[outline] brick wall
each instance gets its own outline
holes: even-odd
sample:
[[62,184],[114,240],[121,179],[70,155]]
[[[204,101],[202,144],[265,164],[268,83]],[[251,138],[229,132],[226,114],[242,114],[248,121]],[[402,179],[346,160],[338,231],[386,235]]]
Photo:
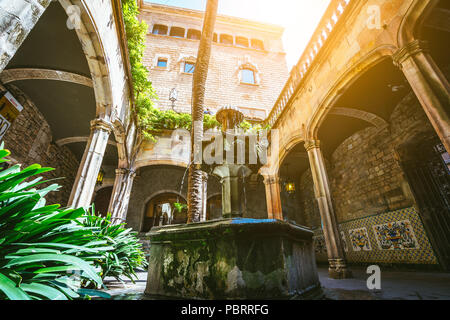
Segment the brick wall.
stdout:
[[[248,109],[259,109],[254,113],[263,119],[272,108],[278,96],[288,77],[288,71],[285,58],[281,44],[281,34],[277,38],[269,32],[247,30],[243,27],[238,25],[222,25],[218,22],[216,26],[216,32],[234,35],[252,36],[265,41],[266,50],[259,50],[215,43],[213,45],[206,91],[205,104],[212,110],[216,110],[225,105],[229,104]],[[162,14],[143,11],[140,17],[149,24],[144,62],[150,71],[150,79],[159,96],[158,106],[162,109],[170,109],[169,93],[172,88],[176,88],[178,92],[177,111],[190,113],[191,106],[192,74],[186,74],[182,72],[185,57],[196,57],[199,41],[195,40],[151,34],[153,23],[160,23],[169,26],[169,31],[172,25],[188,28],[201,29],[201,19],[194,19],[187,16]],[[257,76],[261,80],[258,85],[241,84],[239,80],[239,66],[248,62],[257,68]],[[158,56],[169,60],[167,69],[155,68]]]
[[7,88],[24,108],[18,117],[4,136],[3,140],[5,147],[11,151],[11,158],[21,164],[23,169],[29,165],[36,163],[49,167],[55,168],[54,171],[44,174],[44,177],[48,179],[64,177],[64,179],[55,182],[63,187],[58,192],[50,193],[47,197],[48,203],[59,203],[64,206],[67,204],[77,171],[79,166],[79,162],[70,150],[66,146],[60,147],[53,142],[51,130],[43,115],[38,110],[31,100],[16,87],[10,84]]

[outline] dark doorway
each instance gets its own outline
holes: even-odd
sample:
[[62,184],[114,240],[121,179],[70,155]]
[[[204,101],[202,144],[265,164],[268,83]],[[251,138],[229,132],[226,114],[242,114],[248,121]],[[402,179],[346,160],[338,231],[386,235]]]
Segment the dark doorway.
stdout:
[[410,185],[420,210],[420,214],[429,237],[441,265],[445,270],[450,271],[450,172],[449,168],[450,162],[450,157],[439,139],[435,138],[419,142],[411,143],[404,147],[400,151],[401,161],[404,172]]
[[95,212],[99,215],[103,216],[104,217],[106,216],[108,212],[109,204],[112,194],[113,188],[111,185],[110,187],[106,187],[99,190],[96,193],[94,201],[95,208]]

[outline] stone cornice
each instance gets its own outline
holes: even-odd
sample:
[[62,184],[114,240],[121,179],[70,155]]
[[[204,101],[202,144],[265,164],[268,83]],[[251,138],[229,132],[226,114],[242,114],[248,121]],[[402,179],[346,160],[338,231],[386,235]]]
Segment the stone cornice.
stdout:
[[401,68],[404,61],[405,61],[409,58],[419,53],[424,52],[428,52],[428,44],[426,41],[418,40],[414,40],[414,41],[408,44],[402,48],[397,51],[392,57],[393,60],[395,65]]
[[[247,28],[274,34],[278,34],[281,38],[284,32],[284,28],[278,25],[254,21],[242,18],[233,17],[224,15],[217,15],[217,24],[223,24],[232,25],[242,29],[243,28]],[[139,5],[142,10],[140,12],[147,11],[157,13],[174,14],[192,17],[192,18],[203,19],[204,12],[202,11],[170,6],[163,5],[151,3],[146,3],[142,0],[140,0]]]

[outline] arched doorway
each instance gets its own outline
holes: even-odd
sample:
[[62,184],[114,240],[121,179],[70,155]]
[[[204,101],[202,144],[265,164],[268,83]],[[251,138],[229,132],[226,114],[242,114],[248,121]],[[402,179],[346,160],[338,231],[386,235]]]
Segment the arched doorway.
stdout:
[[209,198],[207,202],[207,220],[211,220],[220,219],[222,216],[222,196],[220,193]]
[[97,191],[93,202],[95,207],[95,212],[103,217],[107,215],[109,207],[109,204],[113,190],[113,186],[108,186]]
[[154,197],[147,203],[142,225],[141,232],[148,232],[153,227],[174,224],[185,224],[187,221],[187,203],[185,199],[179,195],[174,193],[164,193]]

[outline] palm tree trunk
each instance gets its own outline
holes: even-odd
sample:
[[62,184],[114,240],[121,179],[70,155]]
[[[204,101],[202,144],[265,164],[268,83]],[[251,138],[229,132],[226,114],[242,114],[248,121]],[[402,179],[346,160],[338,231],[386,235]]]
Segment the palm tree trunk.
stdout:
[[202,152],[201,147],[201,142],[203,138],[203,124],[204,108],[205,88],[209,65],[215,23],[217,14],[218,4],[218,0],[208,0],[204,20],[203,29],[197,56],[197,60],[193,77],[192,106],[192,116],[191,143],[191,161],[189,166],[188,187],[188,223],[199,222],[201,218],[203,209],[202,192],[203,186],[201,165],[195,155]]

